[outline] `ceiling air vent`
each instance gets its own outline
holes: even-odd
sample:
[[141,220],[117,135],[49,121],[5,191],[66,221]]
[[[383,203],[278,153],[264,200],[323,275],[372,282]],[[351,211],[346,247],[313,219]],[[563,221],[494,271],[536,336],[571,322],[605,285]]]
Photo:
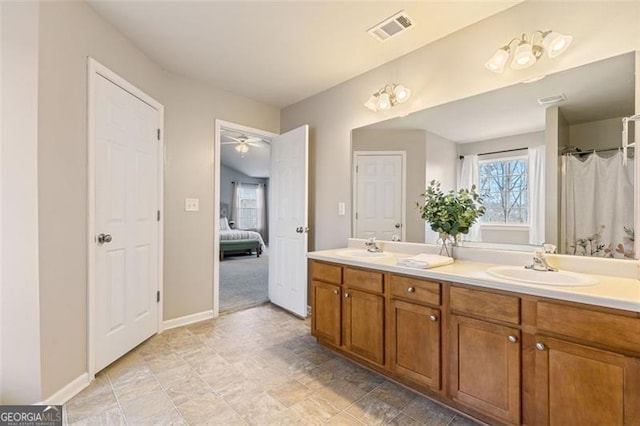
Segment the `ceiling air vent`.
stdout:
[[401,11],[386,19],[378,24],[367,30],[368,33],[380,41],[384,41],[412,27],[413,25],[412,21],[404,11]]

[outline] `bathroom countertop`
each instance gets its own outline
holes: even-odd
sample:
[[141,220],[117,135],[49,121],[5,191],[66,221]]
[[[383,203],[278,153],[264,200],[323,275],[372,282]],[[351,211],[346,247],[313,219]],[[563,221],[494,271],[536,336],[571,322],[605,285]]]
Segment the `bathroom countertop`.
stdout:
[[312,259],[377,270],[437,280],[450,281],[482,287],[526,294],[613,308],[636,312],[640,312],[640,280],[603,275],[584,274],[598,279],[598,284],[583,286],[560,286],[531,284],[505,280],[494,277],[487,273],[487,269],[499,265],[495,264],[460,260],[455,260],[453,264],[429,269],[420,269],[398,266],[395,259],[412,256],[410,254],[392,253],[388,257],[371,259],[360,259],[342,256],[338,254],[348,248],[337,249],[309,252],[306,257]]

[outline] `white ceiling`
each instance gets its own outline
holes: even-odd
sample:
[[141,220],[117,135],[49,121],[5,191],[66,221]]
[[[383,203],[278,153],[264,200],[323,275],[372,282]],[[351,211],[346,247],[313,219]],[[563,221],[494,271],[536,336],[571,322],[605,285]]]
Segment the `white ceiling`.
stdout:
[[[221,151],[221,164],[237,171],[247,176],[257,178],[268,178],[270,175],[270,142],[268,138],[263,138],[260,136],[223,129],[221,132],[221,143],[220,147]],[[234,140],[227,136],[240,137],[260,137],[264,142],[250,144],[248,153],[240,154],[235,148],[237,144]]]
[[[117,28],[153,60],[165,69],[209,84],[222,89],[279,107],[286,106],[316,94],[514,5],[522,0],[415,1],[411,2],[387,1],[231,1],[87,0],[94,9]],[[405,10],[414,24],[412,28],[381,44],[365,31],[400,10]]]
[[458,143],[466,143],[543,130],[545,126],[545,106],[540,106],[536,100],[564,93],[568,99],[558,104],[563,115],[569,124],[576,124],[631,115],[634,111],[635,93],[634,52],[618,56],[547,76],[542,80],[528,84],[519,84],[457,101],[411,114],[405,117],[393,119],[367,126],[367,128],[388,129],[424,129]]

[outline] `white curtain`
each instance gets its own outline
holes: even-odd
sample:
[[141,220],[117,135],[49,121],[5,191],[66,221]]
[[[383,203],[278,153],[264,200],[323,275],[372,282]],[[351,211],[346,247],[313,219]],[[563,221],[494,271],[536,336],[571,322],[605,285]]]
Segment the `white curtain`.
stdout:
[[562,243],[564,253],[590,256],[624,258],[633,258],[634,206],[634,159],[628,159],[627,166],[623,165],[623,153],[619,151],[612,156],[605,158],[595,153],[581,159],[573,155],[566,155],[562,157],[565,174],[563,181],[563,196],[566,209],[564,221],[566,225],[565,239]]
[[545,146],[537,146],[528,149],[528,187],[529,195],[528,199],[529,203],[529,220],[530,224],[529,235],[529,244],[540,245],[545,242],[545,199],[544,195],[545,181]]
[[256,231],[262,235],[264,241],[268,243],[267,220],[266,196],[265,191],[265,184],[258,184],[256,191],[257,212]]
[[[463,188],[470,189],[474,184],[479,192],[479,164],[478,155],[473,154],[464,156],[461,167],[460,175],[458,181],[458,190]],[[462,235],[462,240],[469,241],[479,241],[481,240],[479,223],[477,221],[470,229],[468,235]]]

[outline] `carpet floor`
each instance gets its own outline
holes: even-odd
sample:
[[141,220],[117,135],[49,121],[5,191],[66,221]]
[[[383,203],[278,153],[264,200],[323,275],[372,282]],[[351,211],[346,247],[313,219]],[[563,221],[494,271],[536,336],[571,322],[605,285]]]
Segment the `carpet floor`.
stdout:
[[219,295],[220,305],[219,309],[221,313],[227,313],[244,309],[264,303],[268,301],[268,256],[265,253],[258,258],[254,255],[235,255],[225,256],[225,259],[220,262],[220,290]]

